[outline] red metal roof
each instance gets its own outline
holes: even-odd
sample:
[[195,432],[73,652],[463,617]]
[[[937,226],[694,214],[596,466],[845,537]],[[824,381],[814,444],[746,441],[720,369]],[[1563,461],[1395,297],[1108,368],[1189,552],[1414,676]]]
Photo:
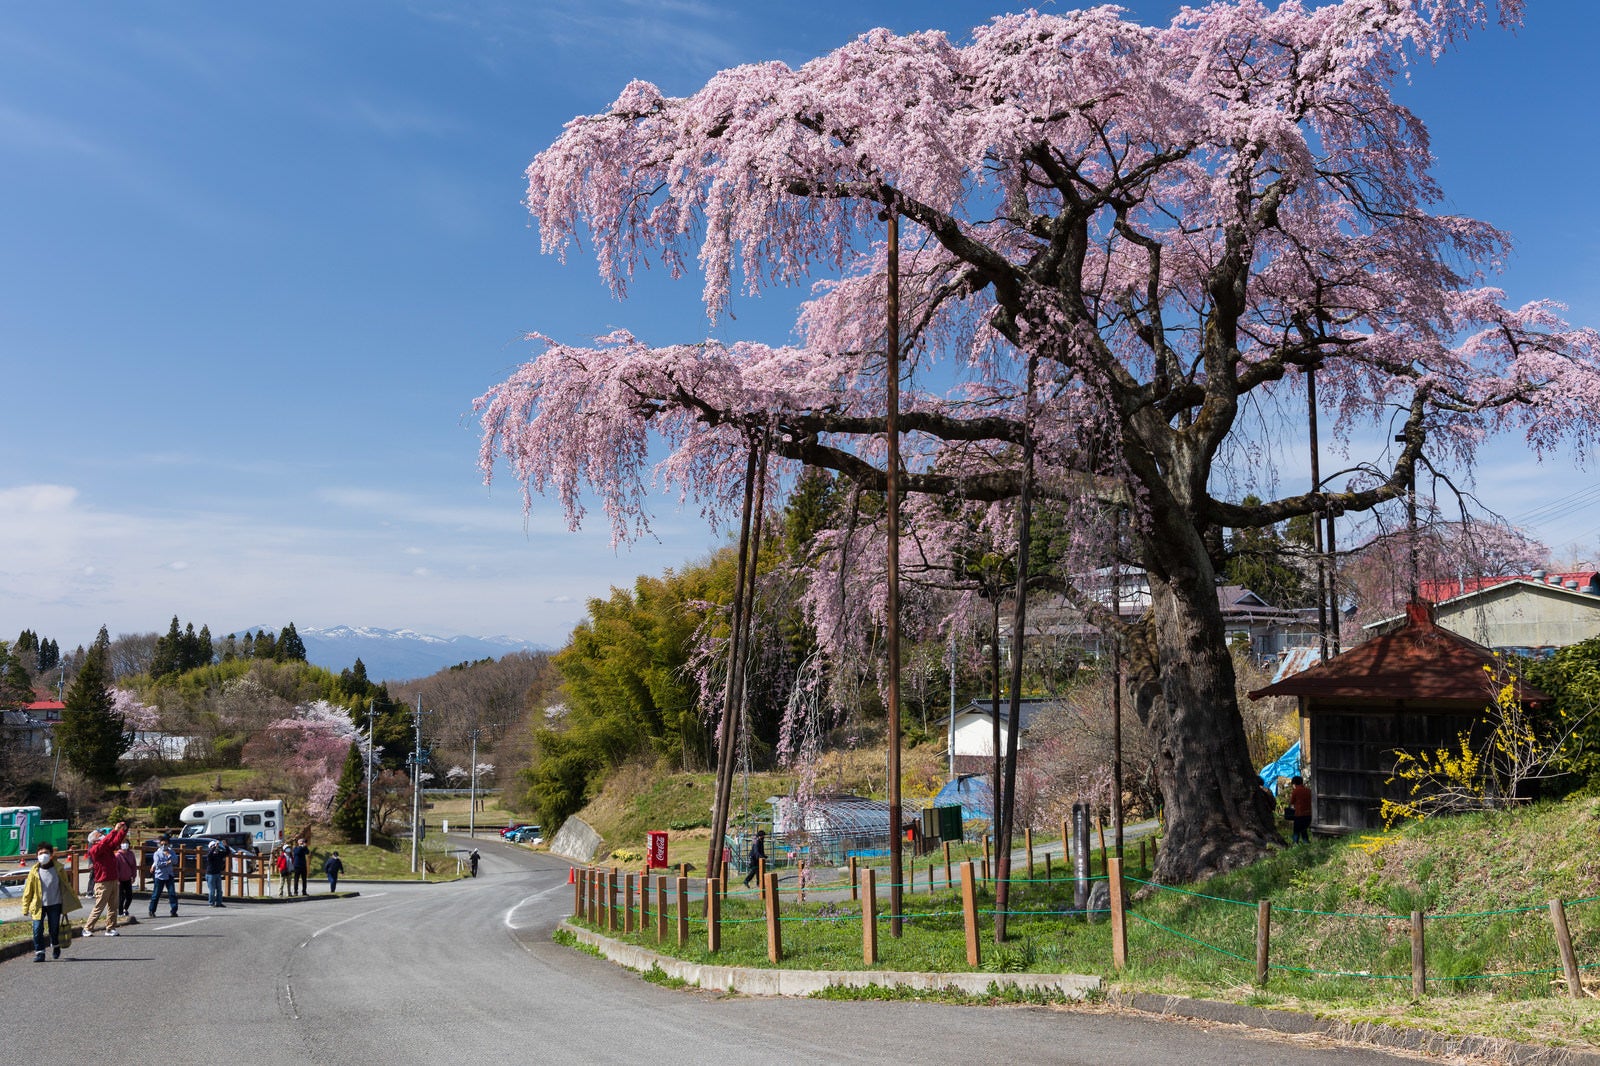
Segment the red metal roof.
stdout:
[[36,701],[23,705],[20,709],[28,711],[59,711],[64,710],[65,704],[62,702],[54,700],[43,700]]
[[1570,580],[1577,589],[1600,588],[1600,573],[1592,571],[1572,572],[1552,572],[1541,575],[1507,575],[1483,577],[1464,577],[1441,580],[1427,580],[1419,583],[1418,594],[1421,599],[1435,603],[1517,581],[1524,581],[1564,588]]
[[[1437,625],[1430,604],[1414,602],[1407,607],[1407,622],[1401,628],[1366,642],[1326,662],[1314,665],[1281,681],[1249,693],[1252,699],[1276,696],[1304,696],[1315,700],[1412,701],[1487,706],[1491,696],[1490,676],[1483,668],[1494,665],[1495,657],[1491,650]],[[1524,703],[1544,703],[1550,698],[1534,687],[1518,682],[1519,695]]]

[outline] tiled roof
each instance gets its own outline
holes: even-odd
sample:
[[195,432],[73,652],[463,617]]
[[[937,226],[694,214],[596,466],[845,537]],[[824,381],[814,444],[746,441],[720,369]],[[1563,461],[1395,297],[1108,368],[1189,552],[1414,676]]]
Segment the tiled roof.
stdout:
[[[1407,608],[1407,623],[1397,630],[1368,641],[1340,655],[1249,694],[1252,699],[1274,696],[1303,696],[1321,700],[1408,701],[1486,705],[1492,692],[1484,668],[1494,663],[1494,654],[1487,648],[1436,625],[1429,605],[1415,602]],[[1519,682],[1519,694],[1525,703],[1540,703],[1550,699],[1544,692]]]

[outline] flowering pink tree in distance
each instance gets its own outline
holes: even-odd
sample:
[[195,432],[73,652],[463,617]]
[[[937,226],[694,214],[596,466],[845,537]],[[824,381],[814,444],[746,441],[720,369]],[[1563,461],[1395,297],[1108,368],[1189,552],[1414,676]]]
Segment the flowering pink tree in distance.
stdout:
[[[703,271],[707,312],[721,316],[734,293],[832,278],[815,286],[791,346],[719,341],[652,347],[621,331],[581,348],[538,336],[536,358],[480,398],[485,475],[502,455],[528,492],[557,494],[575,525],[592,490],[619,536],[643,531],[652,473],[723,514],[737,503],[749,442],[770,431],[775,458],[840,472],[868,490],[884,488],[884,214],[901,218],[902,320],[909,365],[902,395],[903,489],[913,499],[963,501],[1000,515],[1022,488],[1025,425],[1034,443],[1034,494],[1074,507],[1085,549],[1110,542],[1089,524],[1121,512],[1131,562],[1149,571],[1152,609],[1128,626],[1097,612],[1102,626],[1122,629],[1133,709],[1155,739],[1169,834],[1156,876],[1188,881],[1251,860],[1277,839],[1270,812],[1258,804],[1215,590],[1220,534],[1317,512],[1363,512],[1403,495],[1421,458],[1466,469],[1488,433],[1520,428],[1534,452],[1591,441],[1600,390],[1594,332],[1569,328],[1545,301],[1512,308],[1482,275],[1505,254],[1506,238],[1487,224],[1438,212],[1425,126],[1390,95],[1395,77],[1489,19],[1479,0],[1348,0],[1315,8],[1239,1],[1186,10],[1167,28],[1136,26],[1111,9],[998,17],[961,45],[941,34],[872,32],[795,70],[773,62],[727,70],[684,99],[636,81],[603,113],[576,119],[528,168],[528,200],[547,250],[563,254],[584,238],[619,296],[641,263]],[[1247,424],[1303,425],[1310,374],[1339,437],[1390,440],[1358,465],[1363,474],[1319,492],[1272,493],[1248,507],[1222,489],[1229,467],[1255,456]],[[654,434],[671,452],[653,472],[646,452]],[[1521,0],[1500,0],[1500,21],[1520,19]]]

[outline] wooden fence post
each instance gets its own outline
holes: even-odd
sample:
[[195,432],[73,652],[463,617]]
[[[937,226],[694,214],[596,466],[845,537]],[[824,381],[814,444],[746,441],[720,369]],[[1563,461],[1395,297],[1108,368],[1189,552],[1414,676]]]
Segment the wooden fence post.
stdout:
[[1424,915],[1423,911],[1413,910],[1411,916],[1412,991],[1414,999],[1423,999],[1426,994],[1426,977]]
[[1116,969],[1121,970],[1126,968],[1128,955],[1127,944],[1126,897],[1122,877],[1122,859],[1112,857],[1108,876],[1109,900],[1110,904],[1113,962]]
[[718,880],[714,878],[708,881],[705,900],[706,904],[707,932],[707,952],[715,955],[720,949],[721,890]]
[[688,938],[688,876],[680,875],[676,882],[676,937],[678,946],[682,947],[686,945]]
[[943,846],[945,873],[945,886],[947,890],[951,886],[953,881],[952,873],[950,845],[950,841],[944,841]]
[[980,965],[981,960],[978,931],[975,873],[972,862],[969,860],[962,863],[962,900],[968,965],[975,969]]
[[1026,870],[1028,879],[1032,880],[1034,876],[1034,853],[1031,827],[1025,827],[1024,830],[1026,857]]
[[721,862],[720,867],[720,878],[718,879],[719,893],[725,897],[728,890],[730,877],[730,861],[725,857]]
[[1549,901],[1549,908],[1569,992],[1576,999],[1582,999],[1584,995],[1580,970],[1573,946],[1562,899],[1556,898]]
[[623,914],[623,932],[632,932],[634,928],[634,896],[635,876],[631,872],[624,875]]
[[765,875],[762,885],[762,893],[765,898],[766,910],[768,950],[769,961],[775,964],[782,960],[782,936],[776,873]]
[[1047,850],[1044,855],[1044,860],[1045,878],[1048,883],[1052,879],[1052,856]]
[[857,857],[851,854],[848,858],[849,880],[851,897],[852,901],[859,899]]
[[1269,899],[1259,899],[1257,907],[1256,940],[1256,984],[1261,987],[1266,987],[1269,977],[1270,925],[1271,904]]
[[658,875],[656,900],[657,904],[657,939],[658,943],[665,941],[667,934],[667,875]]
[[574,895],[573,908],[574,916],[581,920],[585,917],[583,909],[583,880],[574,871],[573,878]]
[[875,871],[869,867],[864,872],[864,887],[860,895],[862,922],[862,943],[863,961],[865,965],[876,965],[878,961],[878,942],[876,920],[876,894]]
[[990,873],[991,869],[990,858],[990,838],[988,833],[985,833],[982,841],[982,857],[983,863],[982,868],[983,880],[987,883],[990,879]]

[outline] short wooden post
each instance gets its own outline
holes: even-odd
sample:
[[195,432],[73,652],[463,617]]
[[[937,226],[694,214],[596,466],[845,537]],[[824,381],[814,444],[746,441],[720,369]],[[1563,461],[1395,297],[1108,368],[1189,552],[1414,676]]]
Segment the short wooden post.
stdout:
[[1259,899],[1257,907],[1256,938],[1256,984],[1261,987],[1266,987],[1269,976],[1269,967],[1271,904],[1269,899]]
[[1052,856],[1047,850],[1044,855],[1044,863],[1045,879],[1048,883],[1052,878]]
[[633,909],[635,877],[631,872],[624,875],[623,914],[623,929],[625,933],[632,932],[634,927],[634,907]]
[[862,923],[862,943],[863,961],[865,965],[876,965],[879,960],[877,927],[876,923],[877,909],[875,871],[868,867],[864,872],[864,885],[860,896]]
[[666,875],[657,875],[656,907],[657,917],[657,939],[658,943],[665,941],[667,934],[667,889],[668,879]]
[[648,867],[639,874],[639,922],[638,929],[641,934],[648,932],[650,924],[650,877]]
[[619,875],[619,871],[612,869],[606,874],[606,893],[607,927],[609,931],[616,931],[618,927],[618,902],[617,898]]
[[676,936],[678,947],[686,946],[688,939],[688,877],[681,874],[676,881]]
[[728,859],[724,858],[720,865],[720,877],[718,880],[720,894],[725,897],[729,887],[730,875],[730,863]]
[[767,882],[767,869],[766,858],[757,858],[757,883],[764,889]]
[[1063,855],[1063,868],[1070,872],[1073,868],[1071,857],[1071,840],[1069,819],[1064,817],[1060,820],[1060,836]]
[[1024,836],[1026,855],[1026,871],[1028,879],[1031,881],[1034,876],[1034,855],[1032,833],[1031,827],[1024,827]]
[[574,894],[573,909],[574,917],[580,920],[584,919],[583,900],[583,880],[574,872],[573,879]]
[[708,880],[706,896],[707,942],[707,952],[714,954],[720,950],[721,890],[721,886],[716,878]]
[[969,860],[962,863],[962,886],[961,890],[968,966],[976,969],[981,963],[978,929],[978,918],[976,900],[976,881],[973,863]]
[[1411,916],[1412,991],[1414,999],[1421,999],[1425,997],[1426,989],[1425,935],[1424,931],[1425,921],[1423,911],[1413,910]]
[[679,877],[686,878],[688,877],[688,863],[681,862],[679,868]]
[[1141,874],[1143,876],[1148,877],[1149,867],[1146,851],[1146,841],[1141,839],[1139,843],[1139,851]]
[[990,839],[989,834],[985,833],[982,840],[983,878],[986,883],[990,880]]
[[945,873],[945,886],[947,889],[953,884],[951,858],[951,843],[948,841],[944,841],[943,846]]
[[853,901],[859,898],[858,880],[857,857],[853,855],[848,857],[849,880],[851,897]]
[[762,884],[766,910],[768,950],[769,961],[775,964],[783,959],[781,925],[776,873],[765,875]]
[[1580,970],[1573,946],[1562,899],[1556,898],[1549,901],[1549,908],[1569,992],[1576,999],[1582,999],[1584,995]]
[[1101,861],[1101,868],[1102,872],[1106,872],[1109,868],[1106,861],[1108,853],[1105,836],[1103,821],[1097,812],[1095,821],[1096,831],[1098,836]]
[[1128,954],[1126,914],[1126,896],[1122,878],[1122,860],[1113,857],[1108,875],[1108,881],[1112,939],[1113,961],[1116,970],[1126,969]]

